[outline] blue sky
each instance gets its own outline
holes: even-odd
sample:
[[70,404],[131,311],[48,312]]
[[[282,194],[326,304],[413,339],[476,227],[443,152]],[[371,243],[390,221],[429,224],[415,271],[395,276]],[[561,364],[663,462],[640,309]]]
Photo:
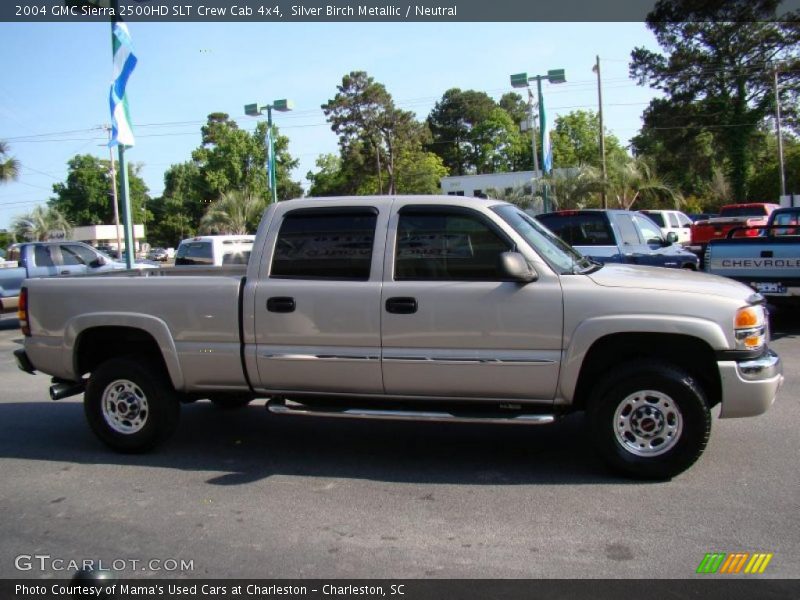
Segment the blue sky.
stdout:
[[[397,105],[424,119],[447,88],[483,90],[496,99],[511,89],[508,75],[519,72],[542,73],[554,68],[565,68],[568,83],[544,87],[549,118],[578,109],[597,109],[596,79],[592,69],[597,53],[601,56],[606,127],[625,143],[639,130],[641,113],[654,94],[628,78],[627,61],[634,46],[658,47],[643,23],[129,23],[139,63],[127,86],[137,145],[126,154],[131,161],[143,164],[142,174],[154,198],[163,192],[163,172],[172,164],[184,162],[200,143],[200,128],[209,112],[226,112],[244,128],[253,129],[256,120],[244,115],[243,104],[290,97],[296,105],[292,113],[275,113],[275,121],[290,140],[290,151],[301,163],[293,177],[307,187],[305,176],[320,154],[337,151],[337,141],[319,106],[334,96],[344,73],[363,69],[388,88]],[[106,23],[1,23],[0,54],[6,63],[0,85],[0,139],[6,140],[22,166],[20,181],[0,187],[0,228],[52,196],[52,185],[65,179],[67,161],[78,152],[108,158],[103,125],[109,123],[108,92],[111,76],[110,26]]]

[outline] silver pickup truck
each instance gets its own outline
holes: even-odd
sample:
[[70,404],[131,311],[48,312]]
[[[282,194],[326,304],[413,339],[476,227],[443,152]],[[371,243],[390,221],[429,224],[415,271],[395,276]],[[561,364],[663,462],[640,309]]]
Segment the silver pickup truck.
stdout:
[[748,417],[768,410],[783,380],[779,358],[767,348],[768,325],[762,297],[740,283],[706,274],[631,265],[600,265],[581,256],[523,211],[504,202],[442,196],[375,197],[293,200],[272,205],[263,216],[246,272],[168,269],[94,277],[27,281],[22,294],[19,317],[26,341],[16,356],[22,370],[52,374],[51,396],[56,399],[85,391],[84,408],[91,429],[106,445],[123,452],[145,451],[169,436],[177,426],[180,403],[207,398],[223,407],[243,406],[256,397],[268,398],[267,409],[277,414],[545,425],[572,411],[586,411],[596,447],[614,468],[633,477],[667,479],[690,467],[703,452],[711,430],[710,408],[721,403],[721,417]]

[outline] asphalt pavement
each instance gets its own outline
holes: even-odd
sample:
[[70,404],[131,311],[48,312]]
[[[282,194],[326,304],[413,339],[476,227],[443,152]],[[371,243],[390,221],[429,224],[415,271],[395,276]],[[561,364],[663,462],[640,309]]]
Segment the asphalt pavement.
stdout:
[[800,321],[789,308],[776,316],[772,346],[784,360],[786,382],[775,405],[763,417],[714,421],[710,444],[698,464],[670,482],[639,483],[610,474],[585,440],[583,417],[573,416],[553,426],[534,427],[372,422],[281,417],[266,413],[263,399],[240,411],[222,412],[206,401],[184,406],[177,435],[154,453],[134,457],[107,451],[87,429],[79,396],[53,403],[47,395],[49,377],[22,373],[13,363],[11,352],[22,341],[15,318],[5,317],[0,322],[0,577],[50,578],[71,576],[71,561],[100,561],[123,576],[208,578],[691,578],[707,552],[765,552],[774,554],[762,578],[800,578],[800,433]]

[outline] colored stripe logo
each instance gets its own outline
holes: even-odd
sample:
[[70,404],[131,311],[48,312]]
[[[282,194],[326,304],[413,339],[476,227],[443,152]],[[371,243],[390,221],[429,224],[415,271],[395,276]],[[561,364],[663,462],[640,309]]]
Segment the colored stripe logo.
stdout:
[[707,553],[697,568],[696,573],[701,574],[737,574],[741,573],[748,574],[760,574],[764,573],[769,563],[774,555],[773,553],[754,553],[739,552],[735,553]]

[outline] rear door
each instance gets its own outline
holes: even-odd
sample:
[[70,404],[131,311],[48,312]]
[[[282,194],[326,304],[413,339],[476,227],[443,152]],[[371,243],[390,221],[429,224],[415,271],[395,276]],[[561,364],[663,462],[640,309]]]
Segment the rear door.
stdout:
[[541,273],[538,281],[525,285],[506,280],[500,266],[500,254],[515,249],[514,243],[490,217],[478,211],[459,207],[409,204],[402,208],[390,221],[384,283],[381,299],[384,383],[387,394],[405,396],[480,398],[512,398],[551,401],[555,393],[559,367],[563,311],[560,285],[555,274]]
[[271,263],[263,266],[255,288],[254,313],[258,375],[262,389],[275,392],[285,391],[383,394],[380,357],[380,303],[386,221],[377,206],[341,206],[296,209],[275,216],[266,244],[273,249]]

